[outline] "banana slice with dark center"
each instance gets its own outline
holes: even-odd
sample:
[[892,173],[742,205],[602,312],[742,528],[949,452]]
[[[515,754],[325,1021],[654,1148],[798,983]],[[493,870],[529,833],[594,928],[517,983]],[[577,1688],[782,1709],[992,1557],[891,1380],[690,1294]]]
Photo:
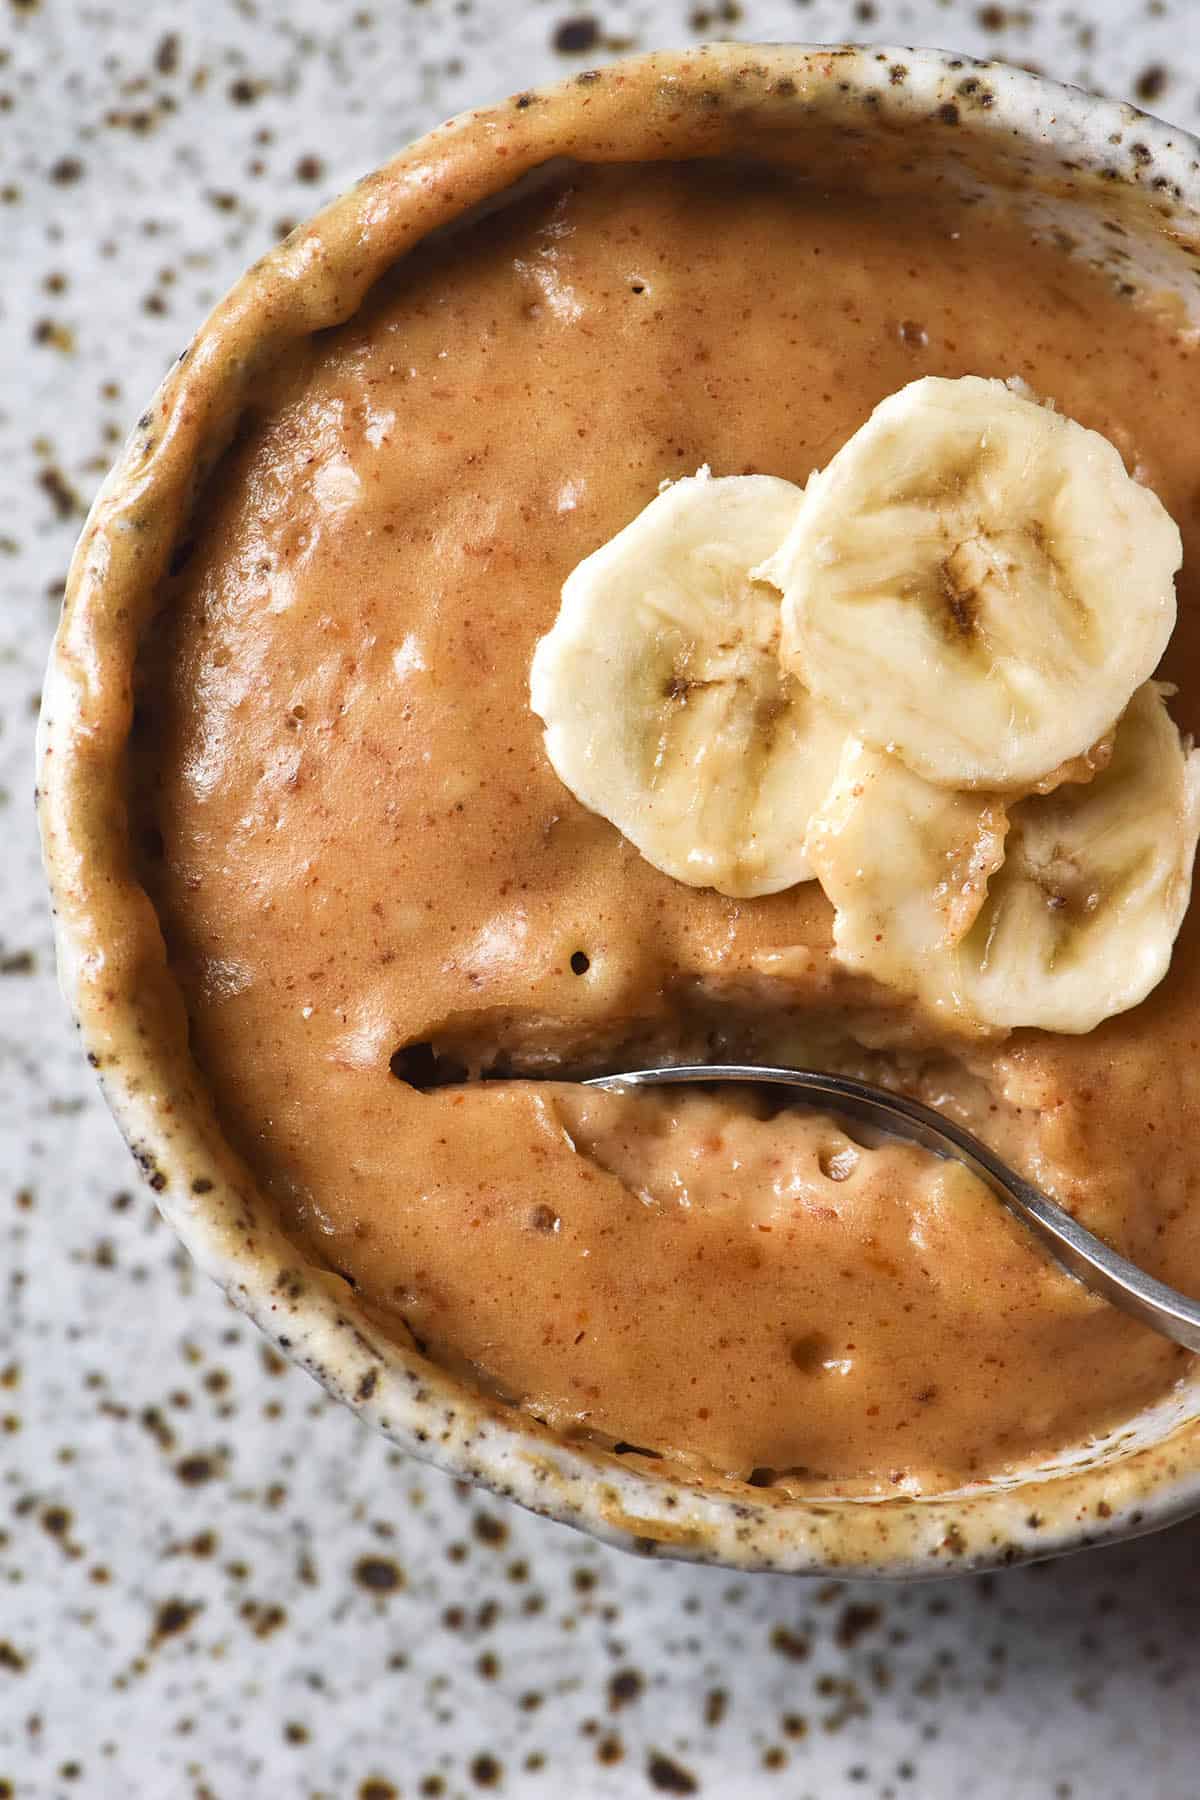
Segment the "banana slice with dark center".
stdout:
[[559,777],[584,805],[608,818],[653,865],[682,882],[740,897],[772,893],[812,876],[803,844],[810,815],[830,784],[846,728],[781,665],[779,592],[749,572],[782,542],[803,500],[801,488],[768,476],[712,478],[705,472],[667,487],[623,530],[578,566],[565,581],[557,623],[537,646],[531,669],[530,703],[545,725],[545,749]]
[[782,589],[783,662],[821,702],[842,713],[856,735],[939,786],[1025,792],[1097,743],[1156,666],[1175,623],[1174,577],[1182,556],[1180,533],[1155,494],[1128,476],[1117,451],[1106,438],[1014,391],[1002,381],[972,377],[920,379],[887,398],[809,485],[791,532],[761,571]]
[[983,1033],[1030,1027],[1078,1035],[1139,1003],[1163,978],[1187,907],[1200,822],[1200,752],[1185,747],[1166,709],[1163,689],[1151,681],[1138,690],[1117,728],[1110,762],[1086,785],[1066,784],[1006,807],[994,796],[933,788],[896,761],[852,741],[830,794],[813,819],[807,844],[817,875],[835,908],[835,953],[841,962],[919,1000],[927,1010],[962,1031]]

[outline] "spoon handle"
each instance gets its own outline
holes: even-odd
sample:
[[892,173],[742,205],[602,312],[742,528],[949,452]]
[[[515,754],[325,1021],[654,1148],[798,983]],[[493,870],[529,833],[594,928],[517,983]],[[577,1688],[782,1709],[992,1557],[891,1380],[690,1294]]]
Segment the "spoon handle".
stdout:
[[684,1064],[637,1070],[592,1079],[584,1085],[615,1091],[654,1086],[714,1082],[764,1083],[792,1088],[809,1104],[826,1106],[841,1114],[874,1123],[941,1156],[960,1161],[1028,1227],[1065,1271],[1125,1312],[1194,1352],[1200,1352],[1200,1303],[1157,1280],[1109,1246],[1012,1170],[973,1134],[924,1104],[856,1080],[818,1071],[734,1064]]

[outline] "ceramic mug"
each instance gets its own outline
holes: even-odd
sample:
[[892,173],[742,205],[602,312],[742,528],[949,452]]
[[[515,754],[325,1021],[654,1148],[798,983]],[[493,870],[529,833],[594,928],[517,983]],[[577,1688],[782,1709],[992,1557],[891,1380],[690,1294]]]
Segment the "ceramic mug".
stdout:
[[1023,1560],[1153,1528],[1200,1506],[1200,1384],[1186,1384],[1103,1442],[968,1490],[920,1498],[798,1499],[755,1489],[719,1490],[633,1468],[598,1446],[563,1439],[379,1334],[341,1280],[304,1263],[223,1134],[188,1050],[186,1019],[149,900],[133,876],[123,782],[135,656],[159,580],[185,530],[191,498],[231,438],[253,374],[292,340],[348,319],[375,281],[418,240],[559,158],[601,162],[751,153],[845,176],[848,165],[906,185],[948,182],[1066,232],[1080,254],[1193,314],[1200,310],[1200,145],[1187,135],[1124,106],[1005,67],[939,52],[866,47],[723,45],[620,62],[448,122],[402,153],[259,261],[217,308],[162,384],[96,499],[75,555],[46,683],[39,732],[39,806],[63,986],[112,1110],[165,1215],[193,1256],[279,1348],[404,1449],[535,1510],[640,1552],[751,1568],[903,1576],[944,1573]]

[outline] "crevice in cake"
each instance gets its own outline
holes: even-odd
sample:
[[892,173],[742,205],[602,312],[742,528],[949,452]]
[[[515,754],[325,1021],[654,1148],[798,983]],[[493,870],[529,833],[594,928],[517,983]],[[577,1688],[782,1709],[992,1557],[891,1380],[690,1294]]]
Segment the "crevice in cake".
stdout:
[[[808,1068],[859,1079],[941,1105],[965,1083],[984,1101],[983,1089],[991,1086],[992,1058],[984,1048],[958,1045],[913,1028],[911,1021],[839,1008],[816,1010],[769,1001],[758,992],[725,996],[693,983],[672,992],[652,1016],[641,1018],[558,1017],[535,1011],[489,1009],[447,1016],[394,1048],[386,1065],[391,1077],[423,1093],[450,1086],[510,1081],[576,1083],[632,1069],[679,1064],[734,1063],[765,1067]],[[775,1111],[787,1102],[776,1092],[767,1096]]]

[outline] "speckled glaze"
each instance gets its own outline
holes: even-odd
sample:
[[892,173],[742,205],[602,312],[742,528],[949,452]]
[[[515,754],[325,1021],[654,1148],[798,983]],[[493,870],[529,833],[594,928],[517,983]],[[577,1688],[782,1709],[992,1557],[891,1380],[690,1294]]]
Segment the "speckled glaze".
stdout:
[[[186,1049],[186,1027],[146,899],[129,874],[121,783],[131,661],[156,582],[184,525],[195,482],[232,433],[249,375],[290,339],[348,318],[374,280],[414,241],[559,155],[602,161],[720,153],[749,143],[800,142],[846,158],[938,156],[960,181],[1003,188],[1065,222],[1095,261],[1132,286],[1200,298],[1200,145],[1141,113],[1003,66],[940,53],[899,49],[721,45],[616,64],[451,120],[374,174],[263,258],[220,305],[163,383],[95,502],[76,553],[42,702],[38,793],[44,852],[55,903],[60,976],[108,1100],[161,1209],[197,1261],[286,1354],[400,1446],[530,1508],[647,1555],[714,1561],[741,1568],[911,1576],[1005,1564],[1151,1529],[1200,1506],[1200,1394],[1187,1389],[1111,1441],[1020,1481],[927,1500],[801,1502],[723,1495],[632,1470],[601,1450],[563,1440],[468,1390],[360,1320],[342,1282],[301,1264],[221,1132]],[[97,700],[124,690],[124,706]]]

